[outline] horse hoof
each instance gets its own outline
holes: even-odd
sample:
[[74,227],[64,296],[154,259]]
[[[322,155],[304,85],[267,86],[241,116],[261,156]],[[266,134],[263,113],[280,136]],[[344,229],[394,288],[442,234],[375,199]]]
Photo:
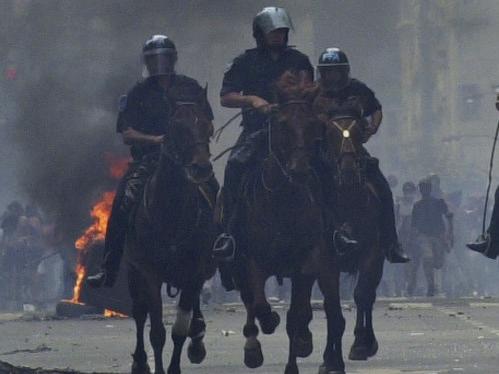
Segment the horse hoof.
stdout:
[[149,365],[148,366],[147,362],[143,362],[141,363],[134,361],[132,365],[132,367],[131,374],[149,374],[151,373]]
[[376,339],[374,339],[370,345],[362,344],[358,344],[354,343],[351,348],[349,355],[349,360],[356,361],[366,361],[369,357],[373,357],[377,352],[379,347]]
[[259,321],[262,333],[268,335],[273,334],[279,325],[280,323],[280,317],[278,313],[274,311],[271,312],[259,318]]
[[207,354],[204,342],[203,341],[195,342],[191,341],[190,345],[189,343],[187,354],[188,352],[188,357],[191,363],[196,364],[201,364],[204,360]]
[[285,373],[283,374],[299,374],[299,372],[298,368],[296,364],[287,364],[285,369]]
[[313,350],[313,339],[312,334],[309,330],[302,336],[295,336],[292,341],[292,351],[297,357],[304,358],[308,357],[312,354]]
[[318,374],[346,374],[344,370],[331,369],[324,365],[325,364],[321,365],[319,369]]
[[258,341],[257,346],[254,348],[245,348],[244,351],[244,363],[247,367],[251,369],[255,369],[262,366],[264,361],[263,352],[262,354],[261,345]]

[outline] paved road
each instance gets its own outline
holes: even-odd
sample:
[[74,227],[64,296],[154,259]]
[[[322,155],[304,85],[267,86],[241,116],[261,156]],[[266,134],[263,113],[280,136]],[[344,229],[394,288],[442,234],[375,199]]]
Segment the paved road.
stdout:
[[[380,301],[375,312],[375,322],[380,348],[379,355],[367,362],[347,362],[347,373],[391,374],[402,373],[438,373],[499,374],[499,301],[495,300],[412,300],[400,300]],[[132,320],[125,319],[91,320],[64,320],[28,321],[12,320],[12,316],[2,315],[0,325],[0,360],[16,365],[46,368],[68,368],[84,372],[129,372],[134,340],[134,325]],[[203,366],[194,366],[184,360],[184,373],[223,374],[253,373],[266,374],[283,372],[287,353],[287,341],[284,328],[282,324],[274,336],[261,336],[266,361],[262,368],[252,371],[242,365],[242,352],[243,340],[241,332],[244,315],[240,307],[219,306],[205,312],[208,325],[207,340],[208,356]],[[325,314],[319,310],[314,313],[313,329],[315,348],[314,354],[300,363],[301,373],[309,374],[317,372],[325,339]],[[344,312],[347,323],[344,345],[347,353],[352,341],[352,332],[355,312],[347,307]],[[164,358],[168,359],[170,345],[167,345]],[[231,331],[227,336],[222,336],[222,330]],[[285,312],[286,306],[279,306],[281,313]],[[173,317],[167,315],[169,322]]]

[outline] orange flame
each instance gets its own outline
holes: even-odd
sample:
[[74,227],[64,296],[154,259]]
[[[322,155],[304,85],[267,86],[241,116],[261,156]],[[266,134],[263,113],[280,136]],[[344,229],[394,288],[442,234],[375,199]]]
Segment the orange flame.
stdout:
[[81,293],[82,284],[84,279],[86,275],[86,271],[85,267],[79,264],[77,264],[76,271],[77,277],[73,292],[73,297],[71,300],[72,303],[81,304],[81,302],[79,301]]
[[106,153],[105,156],[107,162],[108,162],[110,170],[110,175],[113,179],[117,180],[119,179],[124,175],[128,168],[129,164],[129,159],[127,158],[121,158],[109,153]]
[[[75,241],[75,246],[79,253],[77,266],[75,270],[77,277],[71,302],[76,303],[80,303],[81,290],[87,271],[83,262],[87,250],[93,245],[104,240],[106,232],[113,201],[115,196],[115,192],[104,192],[101,198],[93,207],[90,214],[93,220],[93,224],[85,230],[84,234]],[[128,166],[129,158],[120,158],[110,154],[106,154],[105,157],[110,166],[110,176],[114,179],[118,179],[122,177],[126,171]],[[120,314],[112,311],[105,311],[112,316],[114,316],[112,313]]]
[[93,208],[91,212],[91,217],[93,218],[94,222],[76,242],[75,245],[79,251],[83,251],[96,242],[102,241],[105,239],[105,235],[113,201],[115,194],[114,192],[105,192],[102,197],[102,198]]
[[109,318],[126,318],[129,316],[107,309],[104,312],[104,317]]

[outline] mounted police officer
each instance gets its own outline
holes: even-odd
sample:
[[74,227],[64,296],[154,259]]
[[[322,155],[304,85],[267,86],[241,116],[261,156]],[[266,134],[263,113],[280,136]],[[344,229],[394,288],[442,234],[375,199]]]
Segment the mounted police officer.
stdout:
[[489,226],[485,234],[478,237],[475,242],[466,244],[468,248],[474,251],[482,254],[487,257],[491,259],[496,259],[499,255],[499,187],[497,187],[495,194],[495,201]]
[[[345,52],[337,48],[327,48],[320,56],[318,65],[320,94],[323,98],[333,101],[344,110],[351,112],[366,119],[368,125],[365,129],[365,142],[378,131],[383,117],[382,108],[373,91],[360,81],[350,77],[350,64]],[[394,202],[389,183],[380,171],[378,161],[370,156],[366,149],[362,149],[366,156],[371,160],[368,174],[370,181],[374,186],[382,205],[381,227],[382,231],[381,238],[381,244],[385,250],[386,259],[392,263],[404,263],[410,260],[403,251],[398,241],[394,213]],[[335,113],[326,113],[328,117]]]
[[[495,200],[491,219],[490,223],[486,233],[482,234],[477,238],[475,242],[467,244],[467,247],[472,250],[482,254],[487,257],[492,259],[496,259],[499,255],[499,186],[498,186],[495,193]],[[497,93],[495,107],[499,112],[499,93]]]
[[[253,35],[256,41],[256,48],[247,50],[235,59],[225,73],[220,95],[222,106],[232,108],[241,108],[243,112],[243,118],[242,122],[243,130],[229,158],[225,171],[223,191],[223,224],[226,231],[215,241],[214,252],[215,257],[228,259],[232,258],[236,249],[238,196],[238,191],[242,180],[249,167],[257,162],[261,156],[266,139],[264,126],[274,103],[272,87],[278,78],[287,70],[305,74],[312,83],[314,70],[307,56],[288,45],[289,31],[293,29],[292,22],[285,9],[276,7],[266,7],[255,16],[253,23]],[[338,239],[346,245],[350,244],[349,240],[340,235]]]
[[116,131],[122,135],[124,143],[131,147],[131,154],[133,161],[118,186],[111,213],[106,234],[102,271],[93,276],[87,277],[87,283],[94,287],[106,286],[111,287],[115,282],[119,268],[130,214],[134,206],[140,199],[145,184],[156,168],[162,143],[177,101],[203,100],[199,103],[212,121],[213,117],[210,105],[205,99],[201,99],[203,90],[196,80],[176,73],[177,50],[173,41],[165,35],[154,35],[145,42],[142,53],[144,65],[143,80],[139,82],[124,96],[120,100],[120,105]]

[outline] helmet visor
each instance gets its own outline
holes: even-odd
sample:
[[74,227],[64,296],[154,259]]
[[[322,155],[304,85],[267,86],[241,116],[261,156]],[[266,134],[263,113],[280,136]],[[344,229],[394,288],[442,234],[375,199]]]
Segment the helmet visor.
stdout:
[[318,69],[321,85],[329,89],[338,90],[348,86],[350,78],[350,65],[326,65],[324,66],[319,66]]
[[146,78],[155,76],[168,75],[173,74],[176,61],[176,54],[173,49],[164,49],[149,51],[145,52],[143,56],[144,69],[143,70],[143,77]]

